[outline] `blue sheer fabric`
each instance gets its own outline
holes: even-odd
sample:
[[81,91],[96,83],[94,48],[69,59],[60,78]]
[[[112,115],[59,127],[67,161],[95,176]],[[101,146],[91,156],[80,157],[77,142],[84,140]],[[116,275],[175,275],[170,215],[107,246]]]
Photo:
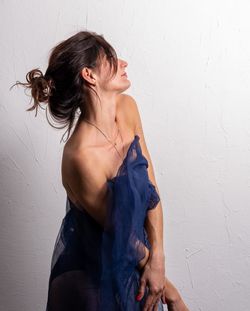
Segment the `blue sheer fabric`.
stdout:
[[[107,207],[107,215],[104,228],[98,223],[83,209],[79,210],[67,196],[66,214],[62,222],[55,244],[51,264],[51,271],[49,281],[47,306],[46,311],[129,311],[142,310],[149,292],[148,286],[142,301],[136,301],[135,297],[138,293],[140,278],[142,271],[138,268],[138,264],[145,256],[145,247],[151,248],[144,225],[145,218],[148,210],[155,208],[160,199],[155,187],[148,177],[148,161],[143,155],[139,141],[140,137],[136,134],[129,147],[126,155],[115,177],[108,180],[109,200]],[[158,310],[163,311],[163,306],[161,300],[158,304]]]

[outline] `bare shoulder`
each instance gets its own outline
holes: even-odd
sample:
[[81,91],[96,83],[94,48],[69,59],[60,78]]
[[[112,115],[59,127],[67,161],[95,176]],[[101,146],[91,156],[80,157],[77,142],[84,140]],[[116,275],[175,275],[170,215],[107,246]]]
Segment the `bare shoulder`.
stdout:
[[149,150],[148,149],[145,136],[144,137],[144,132],[142,118],[141,119],[139,108],[135,99],[131,96],[126,94],[126,100],[125,98],[126,106],[126,112],[127,116],[131,121],[134,131],[134,133],[138,135],[140,138],[140,144],[143,155],[144,155],[148,162],[148,172],[149,178],[154,185],[156,185],[158,191],[159,191],[156,182],[154,170],[152,161]]
[[118,99],[120,101],[125,101],[123,100],[128,101],[132,102],[136,100],[133,98],[134,97],[130,95],[125,93],[123,93],[118,95],[119,96]]
[[136,101],[132,96],[128,94],[123,93],[119,95],[117,106],[118,113],[122,114],[126,120],[126,121],[128,124],[128,126],[134,129],[135,129],[136,119],[139,113],[139,112]]
[[133,111],[136,107],[137,106],[136,101],[133,96],[132,96],[128,94],[123,93],[119,95],[118,100],[118,107],[121,108],[119,109],[124,108],[124,112],[130,114],[128,113],[132,114]]

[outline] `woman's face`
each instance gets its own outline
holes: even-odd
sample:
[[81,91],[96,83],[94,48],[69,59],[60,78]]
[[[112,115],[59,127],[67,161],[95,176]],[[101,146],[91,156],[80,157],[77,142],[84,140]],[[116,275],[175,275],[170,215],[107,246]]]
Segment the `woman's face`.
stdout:
[[115,75],[111,78],[110,66],[108,61],[107,60],[105,56],[102,61],[100,69],[99,74],[96,78],[96,85],[97,89],[99,92],[120,93],[124,92],[125,90],[129,88],[131,84],[127,77],[126,72],[127,62],[123,60],[118,58],[117,69],[117,71]]

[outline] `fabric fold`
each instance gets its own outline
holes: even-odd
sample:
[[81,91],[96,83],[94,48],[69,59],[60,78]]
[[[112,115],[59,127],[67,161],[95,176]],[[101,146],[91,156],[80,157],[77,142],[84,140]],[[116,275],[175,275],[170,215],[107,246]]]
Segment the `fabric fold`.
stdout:
[[148,210],[153,209],[155,208],[160,200],[160,198],[158,192],[157,192],[154,184],[149,180],[149,198],[148,203],[147,207],[148,205]]

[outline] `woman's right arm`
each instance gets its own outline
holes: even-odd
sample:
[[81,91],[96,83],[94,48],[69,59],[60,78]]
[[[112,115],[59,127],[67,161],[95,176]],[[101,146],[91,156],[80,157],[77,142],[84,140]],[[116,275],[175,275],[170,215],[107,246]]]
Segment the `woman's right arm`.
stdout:
[[104,227],[106,215],[107,208],[106,208],[109,201],[109,195],[110,193],[106,176],[105,176],[103,167],[100,167],[100,164],[97,164],[93,157],[89,157],[89,154],[82,152],[73,156],[70,161],[70,166],[67,172],[64,172],[67,178],[67,183],[73,193],[74,197],[77,201],[77,207],[85,210],[103,227]]
[[[106,220],[107,208],[112,201],[111,192],[109,188],[107,179],[104,173],[103,174],[104,168],[102,167],[98,167],[98,164],[92,158],[87,155],[85,157],[83,154],[79,155],[75,155],[71,161],[70,170],[67,175],[67,183],[74,195],[74,197],[77,201],[77,207],[81,208],[85,210],[105,229],[105,224],[110,223]],[[139,271],[143,269],[147,262],[150,254],[149,250],[141,240],[140,242],[144,247],[143,251],[145,255],[143,259],[139,261],[138,266]],[[135,248],[139,246],[135,243]]]

